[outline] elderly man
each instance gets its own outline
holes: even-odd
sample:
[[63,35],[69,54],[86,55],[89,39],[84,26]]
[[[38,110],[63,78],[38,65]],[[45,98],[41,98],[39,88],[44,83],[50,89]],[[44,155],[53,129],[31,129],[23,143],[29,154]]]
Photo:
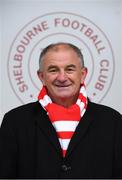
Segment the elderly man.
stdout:
[[5,114],[0,131],[0,178],[122,178],[122,119],[120,114],[116,111],[108,107],[90,102],[87,96],[84,80],[87,74],[87,69],[84,65],[83,55],[77,47],[68,43],[59,43],[55,44],[52,44],[45,48],[40,55],[38,76],[43,85],[42,89],[40,91],[37,102],[32,103],[16,108]]

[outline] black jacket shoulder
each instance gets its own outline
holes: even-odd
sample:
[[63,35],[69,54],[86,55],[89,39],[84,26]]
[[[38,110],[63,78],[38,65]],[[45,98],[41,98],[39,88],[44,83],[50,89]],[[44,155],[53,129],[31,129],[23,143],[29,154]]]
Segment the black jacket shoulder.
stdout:
[[5,114],[3,118],[3,120],[1,124],[1,126],[7,123],[10,124],[14,124],[15,127],[16,125],[19,126],[21,124],[25,125],[24,124],[26,123],[27,124],[31,122],[35,117],[36,119],[37,114],[38,116],[40,112],[44,111],[44,113],[45,113],[44,109],[43,109],[38,101],[36,102],[34,102],[22,105],[11,110],[6,113]]

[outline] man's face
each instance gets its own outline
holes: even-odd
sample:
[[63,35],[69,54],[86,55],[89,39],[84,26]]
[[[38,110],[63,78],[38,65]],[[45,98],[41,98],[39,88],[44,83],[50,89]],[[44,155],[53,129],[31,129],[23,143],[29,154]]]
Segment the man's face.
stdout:
[[74,102],[78,96],[80,88],[81,83],[83,83],[86,76],[87,72],[86,68],[81,68],[81,63],[79,58],[77,54],[71,48],[65,49],[65,47],[63,47],[58,50],[58,51],[51,50],[47,52],[44,56],[44,57],[42,65],[42,72],[39,72],[38,75],[44,86],[45,85],[47,87],[48,93],[52,100],[52,101],[56,102],[54,101],[59,98],[60,99],[64,100],[64,101],[68,99],[71,100],[71,98]]

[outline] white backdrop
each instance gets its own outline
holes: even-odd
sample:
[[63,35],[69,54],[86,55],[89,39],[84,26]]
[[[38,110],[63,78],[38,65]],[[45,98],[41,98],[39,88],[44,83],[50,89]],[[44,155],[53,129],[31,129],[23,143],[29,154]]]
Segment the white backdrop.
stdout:
[[0,57],[0,79],[1,77],[0,86],[0,122],[1,122],[4,114],[11,109],[26,103],[38,100],[37,97],[41,84],[36,74],[38,67],[38,60],[39,54],[44,47],[52,42],[65,41],[73,43],[81,49],[84,55],[85,60],[85,64],[88,68],[88,76],[86,80],[88,95],[92,101],[110,106],[111,107],[122,113],[122,74],[121,70],[122,60],[122,1],[120,0],[46,0],[0,0],[1,33],[0,36],[1,40],[0,49],[1,50]]

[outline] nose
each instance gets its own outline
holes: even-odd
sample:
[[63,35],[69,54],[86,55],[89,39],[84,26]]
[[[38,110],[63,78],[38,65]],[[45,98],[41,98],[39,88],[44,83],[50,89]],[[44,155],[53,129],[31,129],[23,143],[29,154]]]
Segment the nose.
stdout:
[[57,80],[61,82],[63,82],[67,81],[67,75],[65,71],[60,71],[57,76]]

